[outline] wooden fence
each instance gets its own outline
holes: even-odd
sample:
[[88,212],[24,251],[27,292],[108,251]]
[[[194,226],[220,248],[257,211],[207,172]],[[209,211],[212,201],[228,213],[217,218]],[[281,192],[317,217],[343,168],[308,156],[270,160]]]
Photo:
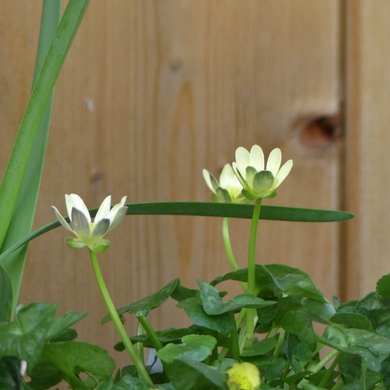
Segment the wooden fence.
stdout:
[[[45,169],[35,227],[54,220],[51,203],[65,212],[64,193],[79,193],[90,207],[97,207],[106,195],[112,194],[115,202],[127,194],[129,202],[190,200],[207,201],[211,196],[202,179],[201,169],[206,168],[218,175],[224,163],[233,161],[235,147],[259,143],[267,153],[274,147],[282,148],[283,160],[294,159],[294,170],[280,188],[278,196],[267,204],[349,210],[356,213],[356,220],[337,224],[308,224],[261,222],[259,238],[259,262],[280,262],[304,268],[327,297],[357,298],[374,289],[376,280],[390,269],[389,214],[386,199],[390,195],[389,132],[386,125],[390,122],[390,2],[381,0],[92,0],[58,81]],[[135,217],[129,217],[109,236],[113,246],[100,257],[104,274],[116,305],[121,306],[153,292],[178,276],[187,286],[195,286],[197,277],[208,280],[229,270],[223,251],[220,219],[193,217]],[[78,328],[81,337],[109,348],[118,338],[110,325],[98,326],[105,311],[95,283],[86,251],[71,251],[62,243],[67,231],[58,229],[31,243],[21,298],[24,303],[39,300],[59,303],[61,313],[72,309],[90,312],[89,317]],[[0,16],[0,119],[1,136],[0,175],[4,169],[30,90],[40,19],[40,2],[24,0],[2,0]],[[245,261],[249,221],[234,220],[230,223],[233,246],[243,267]],[[184,319],[161,311],[151,317],[157,327],[184,324]]]

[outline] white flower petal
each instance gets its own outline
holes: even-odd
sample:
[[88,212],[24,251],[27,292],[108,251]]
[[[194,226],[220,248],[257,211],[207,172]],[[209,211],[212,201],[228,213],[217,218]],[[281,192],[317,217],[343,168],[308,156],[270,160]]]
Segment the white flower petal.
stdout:
[[278,148],[274,148],[271,152],[268,158],[267,163],[266,170],[270,171],[276,178],[277,174],[281,164],[282,156],[281,150]]
[[[113,206],[113,207],[109,212],[106,217],[106,218],[110,220],[110,221],[114,219],[116,214],[117,214],[120,209],[124,207],[127,197],[123,197],[119,203]],[[127,210],[127,207],[126,208]]]
[[[246,180],[242,173],[241,172],[238,168],[236,163],[234,162],[233,161],[232,166],[237,178],[241,184],[245,189],[246,186]],[[245,166],[245,170],[244,173],[246,171],[246,167]]]
[[228,162],[223,168],[220,177],[220,187],[225,188],[225,189],[229,187],[241,187],[241,185],[234,172],[232,167]]
[[219,186],[219,184],[216,178],[209,172],[205,169],[203,169],[202,172],[206,184],[211,191],[215,194],[217,189]]
[[202,174],[208,188],[213,192],[214,192],[213,187],[211,183],[210,174],[208,170],[204,169],[202,170]]
[[54,211],[56,216],[58,220],[61,224],[64,227],[68,230],[72,232],[73,232],[73,230],[55,206],[51,206]]
[[109,231],[116,227],[123,219],[125,216],[127,212],[128,207],[126,206],[121,206],[120,208],[116,210],[115,215],[112,217],[110,217],[110,226],[108,230]]
[[293,160],[288,160],[280,169],[278,172],[276,178],[275,176],[274,188],[277,188],[284,180],[287,177],[291,170],[293,166]]
[[110,221],[110,226],[108,230],[112,230],[115,226],[119,224],[126,214],[128,207],[126,206],[125,205],[127,197],[125,196],[121,199],[120,203],[116,204],[110,211],[107,216],[107,217]]
[[253,145],[250,152],[249,162],[248,166],[249,165],[253,167],[258,171],[260,171],[264,170],[264,154],[262,148],[258,145]]
[[235,155],[236,161],[234,165],[236,165],[236,171],[240,171],[241,175],[245,175],[246,168],[249,164],[250,163],[249,152],[243,147],[238,147],[236,150]]
[[72,217],[72,209],[73,207],[77,209],[84,214],[89,223],[90,222],[91,222],[89,211],[84,202],[80,196],[76,194],[72,194],[68,195],[65,195],[67,209],[69,217],[70,217],[72,222],[73,222]]
[[78,208],[73,207],[71,215],[73,230],[77,237],[87,244],[88,244],[89,241],[91,236],[91,224],[87,219],[84,213],[77,209]]
[[93,228],[92,235],[92,240],[97,242],[101,240],[108,231],[110,227],[110,223],[109,219],[105,218],[106,219],[101,219],[96,225],[95,223]]
[[107,218],[108,213],[110,212],[111,202],[111,194],[104,199],[99,208],[94,220],[95,225],[97,225],[99,221],[105,218]]
[[71,217],[72,208],[76,206],[75,205],[70,195],[66,194],[65,195],[65,202],[67,211],[67,215],[68,215],[70,219]]
[[123,196],[121,199],[120,203],[123,207],[125,205],[127,200],[127,196]]

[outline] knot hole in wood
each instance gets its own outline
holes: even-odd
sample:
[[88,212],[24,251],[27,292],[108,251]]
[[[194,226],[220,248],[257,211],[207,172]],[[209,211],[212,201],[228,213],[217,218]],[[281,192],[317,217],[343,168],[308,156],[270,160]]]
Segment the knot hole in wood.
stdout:
[[298,137],[301,144],[307,148],[320,149],[327,148],[333,145],[336,140],[343,136],[343,116],[341,111],[333,115],[320,115],[313,117],[299,120],[298,128],[300,128],[299,135]]

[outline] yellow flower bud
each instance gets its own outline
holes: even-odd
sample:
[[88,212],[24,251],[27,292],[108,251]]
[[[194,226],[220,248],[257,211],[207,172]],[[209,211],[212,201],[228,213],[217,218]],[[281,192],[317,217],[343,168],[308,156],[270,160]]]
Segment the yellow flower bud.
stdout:
[[228,377],[227,385],[229,390],[255,390],[259,388],[261,381],[260,375],[259,371],[256,366],[251,363],[245,362],[241,363],[234,363],[232,367],[227,371]]

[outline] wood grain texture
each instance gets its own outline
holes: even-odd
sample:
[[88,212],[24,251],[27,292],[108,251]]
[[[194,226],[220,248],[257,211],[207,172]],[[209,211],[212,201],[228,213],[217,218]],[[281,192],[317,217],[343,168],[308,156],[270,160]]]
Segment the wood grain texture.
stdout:
[[[166,0],[162,1],[142,0],[94,0],[90,5],[60,77],[56,90],[53,119],[41,195],[37,212],[36,227],[53,219],[50,203],[64,211],[63,193],[79,193],[90,207],[97,207],[108,193],[116,203],[126,193],[129,202],[147,201],[210,200],[210,195],[201,177],[201,168],[207,168],[217,176],[225,163],[233,161],[235,148],[259,143],[267,154],[275,147],[282,148],[283,160],[294,159],[294,169],[270,204],[339,209],[343,141],[331,139],[325,146],[317,147],[301,141],[301,133],[312,119],[336,114],[340,99],[339,4],[336,0],[282,0],[278,2],[265,0]],[[220,233],[222,220],[217,219],[185,217],[128,217],[110,236],[112,247],[99,258],[115,303],[120,306],[151,293],[178,276],[185,285],[195,286],[197,277],[207,280],[230,270],[224,256]],[[67,232],[57,229],[31,244],[21,300],[25,302],[35,300],[58,302],[62,312],[72,309],[90,312],[89,316],[78,329],[81,337],[109,348],[118,339],[111,325],[97,326],[105,312],[94,280],[86,251],[69,251],[62,242]],[[339,293],[340,227],[335,224],[304,224],[265,222],[260,224],[258,258],[263,263],[281,262],[305,269],[328,297]],[[249,221],[231,220],[231,237],[240,265],[245,266]],[[25,65],[16,74],[0,66],[0,79],[12,73],[12,84],[19,85],[14,93],[21,102],[26,101],[31,71]],[[179,326],[185,322],[182,315],[160,311],[151,317],[156,327]],[[8,35],[1,38],[14,62],[24,54],[26,44],[17,49],[11,45]],[[1,104],[1,116],[9,123],[18,123],[18,115]],[[32,4],[21,0],[6,18],[18,20],[25,4]],[[36,25],[32,23],[20,30],[11,25],[14,34],[36,34]],[[29,14],[40,15],[35,4]],[[134,331],[133,318],[126,324]]]
[[363,1],[349,1],[347,11],[348,18],[347,87],[348,116],[347,129],[347,162],[346,166],[347,178],[347,207],[356,214],[356,219],[348,225],[347,236],[347,277],[346,290],[349,297],[361,296],[375,289],[376,281],[383,275],[390,271],[388,256],[390,252],[390,242],[388,238],[388,227],[390,219],[386,203],[390,189],[389,175],[390,169],[387,163],[390,135],[387,129],[390,118],[390,97],[389,93],[390,83],[389,65],[390,47],[388,40],[390,28],[387,22],[390,11],[390,3],[381,1]]

